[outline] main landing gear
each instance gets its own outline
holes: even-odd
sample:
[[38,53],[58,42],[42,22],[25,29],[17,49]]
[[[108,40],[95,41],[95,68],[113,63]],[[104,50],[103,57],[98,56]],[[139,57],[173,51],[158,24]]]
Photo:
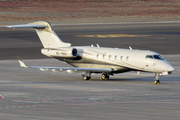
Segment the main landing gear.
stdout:
[[159,73],[155,73],[155,82],[154,80],[153,84],[160,84],[159,77]]
[[83,76],[82,74],[82,79],[85,80],[92,80],[91,77],[91,73],[90,72],[86,72]]
[[[87,72],[84,74],[82,74],[82,79],[85,80],[92,80],[91,77],[91,72]],[[100,80],[108,80],[109,78],[109,74],[107,73],[103,73],[101,76]]]
[[103,73],[101,76],[100,80],[108,80],[109,78],[109,74],[107,73]]

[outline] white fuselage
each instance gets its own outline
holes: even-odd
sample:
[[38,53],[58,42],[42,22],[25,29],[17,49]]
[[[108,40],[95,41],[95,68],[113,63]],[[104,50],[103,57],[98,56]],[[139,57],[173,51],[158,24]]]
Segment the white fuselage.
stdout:
[[[68,58],[60,57],[57,50],[62,48],[55,49],[55,53],[50,53],[43,51],[41,52],[44,54],[51,57],[64,61],[72,65],[73,66],[80,68],[97,68],[112,69],[114,73],[118,73],[130,71],[140,71],[153,72],[157,72],[159,73],[172,71],[174,69],[166,60],[162,59],[146,58],[147,55],[159,55],[158,53],[150,51],[140,50],[120,49],[116,48],[98,47],[85,46],[79,47],[80,46],[75,46],[71,48],[76,48],[78,51],[78,58],[72,58],[74,57]],[[63,51],[65,55],[67,51]]]

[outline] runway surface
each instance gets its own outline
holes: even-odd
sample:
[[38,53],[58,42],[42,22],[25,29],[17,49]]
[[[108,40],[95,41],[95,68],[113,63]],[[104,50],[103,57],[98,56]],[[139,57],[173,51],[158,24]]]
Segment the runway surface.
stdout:
[[160,77],[161,83],[160,85],[153,85],[154,78],[154,74],[148,73],[142,73],[139,75],[135,72],[124,73],[113,76],[107,81],[103,81],[99,80],[100,74],[96,74],[92,76],[93,81],[83,81],[81,78],[81,74],[70,74],[63,72],[53,72],[49,71],[43,72],[39,70],[20,68],[15,56],[20,56],[27,65],[54,66],[69,66],[66,64],[46,57],[40,54],[40,50],[42,46],[36,34],[33,29],[21,29],[13,30],[1,27],[0,30],[0,51],[0,60],[0,119],[17,120],[50,120],[111,120],[163,120],[179,120],[180,116],[180,65],[179,61],[180,59],[179,50],[180,26],[176,23],[158,24],[128,24],[76,25],[70,26],[66,25],[60,26],[54,26],[55,31],[63,41],[72,43],[74,45],[88,45],[97,43],[101,46],[127,48],[130,46],[135,49],[149,49],[163,54],[163,57],[174,66],[175,70],[172,75]]

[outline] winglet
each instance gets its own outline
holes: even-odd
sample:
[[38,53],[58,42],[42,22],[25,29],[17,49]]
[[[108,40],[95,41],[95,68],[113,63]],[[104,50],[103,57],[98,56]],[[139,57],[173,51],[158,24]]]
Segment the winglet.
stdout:
[[21,62],[23,61],[17,56],[20,66],[23,67],[27,68],[27,66],[23,63],[25,62]]

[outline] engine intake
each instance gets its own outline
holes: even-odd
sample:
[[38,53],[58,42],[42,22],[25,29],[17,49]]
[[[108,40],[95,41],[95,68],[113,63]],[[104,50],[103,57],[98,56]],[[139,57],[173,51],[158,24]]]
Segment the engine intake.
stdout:
[[78,52],[76,48],[75,47],[72,51],[72,55],[75,57],[79,56],[78,55]]

